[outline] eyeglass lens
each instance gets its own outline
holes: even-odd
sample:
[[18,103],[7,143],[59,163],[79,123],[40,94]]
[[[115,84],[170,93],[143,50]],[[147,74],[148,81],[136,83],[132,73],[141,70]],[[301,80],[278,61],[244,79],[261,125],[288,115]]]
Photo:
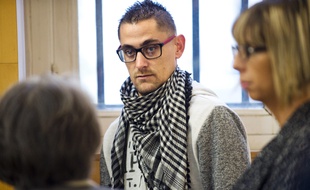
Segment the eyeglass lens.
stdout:
[[130,47],[126,47],[122,49],[117,52],[120,58],[123,62],[130,62],[135,61],[136,57],[138,52],[141,52],[144,57],[148,59],[153,59],[157,58],[162,55],[160,54],[162,53],[161,48],[162,45],[160,44],[152,44],[143,47],[139,49],[137,49]]
[[121,48],[121,45],[116,51],[121,61],[126,63],[135,61],[137,56],[138,51],[139,52],[147,59],[155,59],[161,56],[162,54],[162,47],[176,37],[177,36],[173,35],[168,38],[162,43],[153,44],[147,45],[138,49],[136,49],[130,46]]
[[237,45],[232,47],[233,54],[235,57],[238,53],[243,59],[248,59],[252,54],[260,52],[263,52],[267,50],[265,46],[254,47],[250,46],[239,46]]

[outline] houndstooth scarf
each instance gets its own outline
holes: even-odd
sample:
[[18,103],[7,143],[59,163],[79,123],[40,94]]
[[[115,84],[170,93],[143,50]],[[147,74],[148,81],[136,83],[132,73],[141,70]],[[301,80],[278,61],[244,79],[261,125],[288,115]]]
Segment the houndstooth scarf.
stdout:
[[129,129],[133,134],[133,141],[135,150],[140,168],[150,189],[173,189],[177,190],[190,188],[189,183],[190,183],[188,158],[187,153],[187,141],[188,119],[187,113],[192,90],[190,74],[181,70],[177,67],[175,71],[165,84],[155,91],[145,96],[139,97],[129,77],[124,83],[121,88],[121,98],[124,104],[124,108],[121,115],[119,126],[116,133],[111,152],[112,162],[112,173],[113,171],[112,183],[114,188],[124,188],[124,172],[126,168],[126,147],[128,132]]

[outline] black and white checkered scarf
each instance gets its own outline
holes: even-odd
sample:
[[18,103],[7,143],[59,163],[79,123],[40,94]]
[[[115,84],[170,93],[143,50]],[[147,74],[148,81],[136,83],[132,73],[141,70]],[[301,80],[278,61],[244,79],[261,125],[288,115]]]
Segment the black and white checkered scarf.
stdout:
[[124,173],[126,169],[126,152],[127,138],[129,130],[134,134],[132,139],[140,168],[150,189],[173,189],[177,190],[184,189],[188,189],[190,181],[187,151],[188,110],[192,87],[192,81],[188,72],[180,70],[177,66],[175,71],[165,84],[155,91],[145,96],[139,96],[129,77],[121,87],[121,98],[124,104],[119,124],[111,152],[112,162],[112,184],[114,188],[124,188]]

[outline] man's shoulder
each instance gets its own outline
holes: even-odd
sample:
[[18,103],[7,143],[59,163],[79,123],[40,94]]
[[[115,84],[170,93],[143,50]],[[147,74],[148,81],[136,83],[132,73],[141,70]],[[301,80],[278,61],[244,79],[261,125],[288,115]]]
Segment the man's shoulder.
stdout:
[[207,104],[211,106],[221,105],[226,106],[225,102],[220,99],[215,92],[201,84],[195,81],[193,81],[192,85],[193,89],[192,90],[192,94],[190,104],[193,105],[205,105]]
[[[114,140],[115,134],[118,128],[119,120],[120,116],[116,118],[109,126],[106,130],[104,134],[103,141],[103,145],[104,145],[103,147],[104,151],[108,150],[109,151],[112,147],[111,148],[112,144],[112,143]],[[104,154],[108,154],[108,152],[104,152],[106,153]]]
[[119,116],[110,124],[105,133],[105,136],[112,135],[110,134],[115,134],[116,131],[118,127],[120,116]]
[[225,117],[225,119],[231,119],[235,117],[238,117],[236,113],[230,108],[228,107],[226,103],[219,98],[217,96],[213,91],[196,82],[193,82],[193,86],[192,97],[190,102],[189,113],[190,118],[189,122],[192,127],[200,129],[205,123],[211,115],[218,115],[218,117]]
[[205,118],[213,111],[215,107],[219,106],[223,106],[229,109],[224,101],[221,100],[212,90],[207,88],[201,84],[195,81],[193,81],[193,86],[191,100],[190,99],[189,115],[199,115],[200,117],[206,116],[203,118]]

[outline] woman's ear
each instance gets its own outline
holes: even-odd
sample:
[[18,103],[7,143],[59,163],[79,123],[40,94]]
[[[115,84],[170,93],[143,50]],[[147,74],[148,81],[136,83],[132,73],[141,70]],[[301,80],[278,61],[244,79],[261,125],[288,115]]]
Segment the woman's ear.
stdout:
[[176,44],[176,50],[175,55],[177,59],[181,57],[184,51],[185,47],[185,39],[184,35],[181,34],[181,35],[176,36],[176,41],[175,46]]

